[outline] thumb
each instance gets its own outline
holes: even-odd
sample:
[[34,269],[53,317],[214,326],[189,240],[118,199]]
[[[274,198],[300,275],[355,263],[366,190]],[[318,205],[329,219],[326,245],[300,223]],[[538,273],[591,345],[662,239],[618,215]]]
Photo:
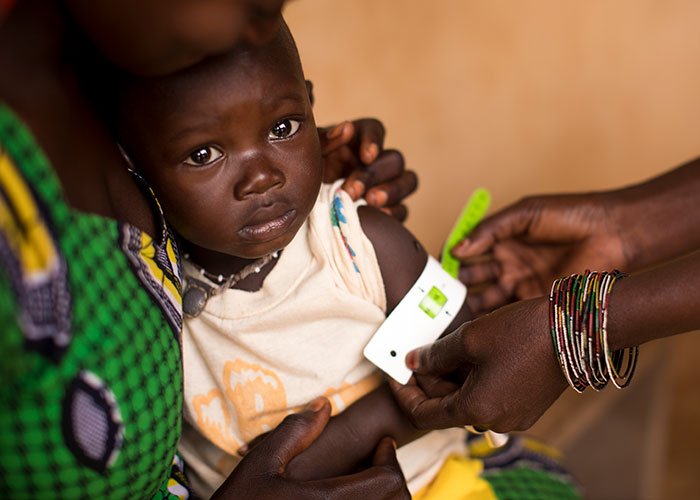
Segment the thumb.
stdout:
[[[397,445],[393,438],[386,436],[380,441],[375,450],[372,460],[372,466],[385,471],[385,478],[378,474],[376,479],[381,479],[381,486],[372,488],[373,495],[377,495],[377,498],[393,498],[391,499],[403,498],[410,499],[411,497],[406,485],[404,476],[396,454]],[[382,491],[385,494],[381,495]]]
[[302,412],[288,416],[258,445],[248,453],[247,458],[254,454],[265,458],[269,461],[274,461],[275,468],[279,467],[277,472],[282,473],[293,458],[305,450],[318,438],[325,428],[330,418],[330,403],[325,397],[319,397],[312,401]]
[[400,467],[396,455],[396,443],[392,438],[387,436],[382,439],[375,450],[372,461],[372,466],[389,466],[397,469]]
[[434,343],[409,352],[406,357],[406,364],[408,368],[417,373],[425,375],[437,375],[437,376],[450,374],[468,363],[467,355],[464,344],[464,338],[467,322],[454,331],[441,338]]
[[319,129],[319,135],[321,146],[321,151],[324,156],[329,154],[348,144],[354,137],[355,133],[355,128],[353,122],[345,121],[333,126]]

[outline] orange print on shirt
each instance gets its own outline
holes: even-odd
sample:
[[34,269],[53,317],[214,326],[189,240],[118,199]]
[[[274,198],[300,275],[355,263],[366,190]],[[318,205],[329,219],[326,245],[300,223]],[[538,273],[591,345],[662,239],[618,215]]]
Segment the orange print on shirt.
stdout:
[[196,416],[196,425],[205,437],[218,446],[229,453],[234,454],[241,445],[232,434],[232,420],[223,395],[218,389],[211,389],[208,394],[198,394],[193,398],[192,403]]
[[236,410],[236,420],[241,437],[244,442],[248,442],[260,434],[270,431],[279,424],[289,411],[279,411],[286,408],[286,393],[282,382],[275,373],[257,364],[251,364],[239,359],[235,361],[227,361],[223,370],[223,384],[226,396]]

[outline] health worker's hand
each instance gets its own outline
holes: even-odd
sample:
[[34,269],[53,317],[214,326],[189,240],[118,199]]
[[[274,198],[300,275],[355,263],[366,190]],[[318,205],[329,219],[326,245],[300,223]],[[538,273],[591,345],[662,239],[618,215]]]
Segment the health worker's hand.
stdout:
[[[463,325],[433,344],[407,354],[407,366],[420,375],[417,382],[415,374],[405,386],[390,379],[390,386],[398,403],[416,427],[423,429],[434,429],[465,425],[502,432],[528,429],[550,407],[568,385],[558,364],[549,330],[548,301],[546,297],[511,304]],[[451,390],[444,390],[451,383]]]
[[401,470],[397,462],[394,442],[389,438],[384,438],[377,447],[370,467],[350,475],[313,481],[299,481],[286,473],[287,464],[296,456],[308,448],[322,433],[330,417],[330,404],[326,398],[318,398],[310,403],[304,411],[285,418],[282,423],[246,454],[244,458],[211,499],[262,500],[309,499],[349,500],[359,498],[370,500],[409,500],[410,496]]
[[467,301],[473,312],[478,315],[514,301],[547,295],[554,280],[573,273],[582,273],[587,269],[598,270],[627,269],[629,251],[614,218],[609,196],[601,194],[580,194],[574,195],[539,196],[526,198],[486,218],[467,238],[453,248],[452,254],[462,262],[458,277],[470,288]]
[[319,128],[324,162],[324,182],[331,182],[342,177],[346,179],[342,188],[347,191],[354,200],[364,197],[369,205],[377,207],[401,221],[405,220],[408,208],[401,202],[417,189],[417,177],[415,172],[405,169],[404,159],[399,151],[383,149],[385,132],[382,122],[372,118],[365,118],[352,121],[346,121],[331,127]]

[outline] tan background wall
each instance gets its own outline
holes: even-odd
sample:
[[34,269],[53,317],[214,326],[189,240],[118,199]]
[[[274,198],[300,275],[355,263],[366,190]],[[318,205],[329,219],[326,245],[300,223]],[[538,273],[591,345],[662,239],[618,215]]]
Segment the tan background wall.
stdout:
[[[485,186],[493,193],[493,208],[500,208],[527,194],[600,189],[641,181],[700,154],[700,0],[300,0],[289,3],[285,13],[299,46],[307,77],[315,82],[317,120],[321,125],[361,116],[381,117],[388,130],[387,145],[401,150],[420,178],[420,189],[409,201],[409,227],[435,255],[453,220],[474,187]],[[565,450],[590,499],[623,499],[692,498],[699,490],[700,398],[698,394],[700,337],[697,333],[642,347],[642,365],[635,384],[628,390],[578,396],[570,390],[531,431]]]
[[617,186],[647,177],[700,154],[700,2],[694,0],[300,0],[289,3],[285,13],[299,46],[307,77],[315,82],[317,122],[324,124],[359,116],[381,117],[388,130],[387,144],[404,152],[408,165],[420,175],[420,191],[408,201],[412,210],[407,226],[435,253],[473,187],[484,186],[491,190],[496,208],[532,193],[595,189]]

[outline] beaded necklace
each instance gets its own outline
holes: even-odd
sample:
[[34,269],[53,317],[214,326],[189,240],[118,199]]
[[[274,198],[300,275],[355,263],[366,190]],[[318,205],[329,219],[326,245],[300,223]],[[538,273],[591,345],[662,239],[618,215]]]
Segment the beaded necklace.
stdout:
[[[199,275],[219,284],[211,285],[200,279],[190,276],[187,277],[187,285],[183,294],[183,310],[185,317],[193,318],[199,316],[210,298],[221,293],[225,290],[233,287],[239,282],[251,275],[259,273],[265,266],[279,256],[279,252],[276,252],[263,256],[245,267],[238,272],[225,277],[222,274],[216,275],[205,270],[204,268],[193,263],[199,270]],[[189,258],[189,255],[185,255],[184,258]]]

